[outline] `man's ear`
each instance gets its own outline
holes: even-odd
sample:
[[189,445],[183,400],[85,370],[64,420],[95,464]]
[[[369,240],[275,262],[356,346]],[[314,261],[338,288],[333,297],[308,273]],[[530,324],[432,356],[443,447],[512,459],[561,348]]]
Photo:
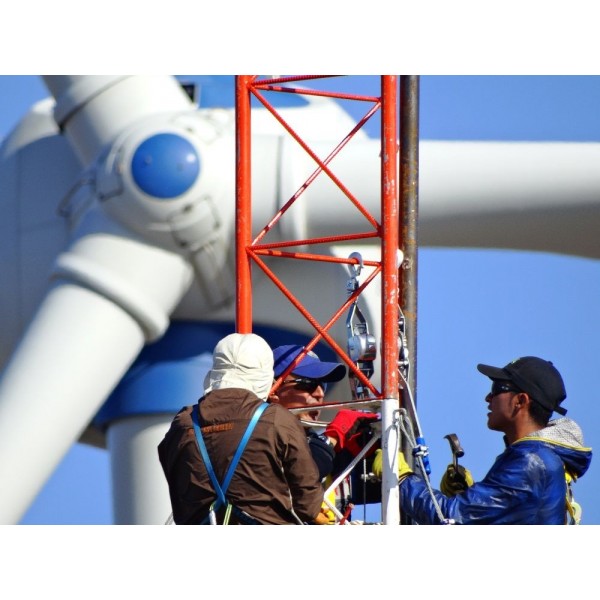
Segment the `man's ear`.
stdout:
[[521,392],[517,394],[516,393],[517,403],[519,407],[528,408],[531,403],[531,399],[528,394],[524,392]]

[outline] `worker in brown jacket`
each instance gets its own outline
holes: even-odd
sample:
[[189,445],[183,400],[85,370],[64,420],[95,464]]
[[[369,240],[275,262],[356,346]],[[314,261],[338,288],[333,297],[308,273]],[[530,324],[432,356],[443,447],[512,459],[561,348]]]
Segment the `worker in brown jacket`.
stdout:
[[[194,428],[193,411],[197,410],[198,424],[217,482],[221,484],[248,425],[258,407],[266,400],[273,381],[273,353],[268,344],[256,334],[236,334],[225,336],[216,346],[213,353],[213,364],[205,379],[204,394],[196,406],[185,407],[176,415],[169,430],[158,447],[159,458],[168,483],[174,522],[178,524],[195,524],[208,523],[209,512],[218,497],[199,447]],[[294,524],[327,522],[320,512],[324,494],[317,468],[312,458],[304,430],[295,416],[279,405],[269,404],[260,416],[234,471],[225,494],[233,510],[229,519],[230,524]],[[216,512],[217,524],[225,520],[225,506],[221,505]]]

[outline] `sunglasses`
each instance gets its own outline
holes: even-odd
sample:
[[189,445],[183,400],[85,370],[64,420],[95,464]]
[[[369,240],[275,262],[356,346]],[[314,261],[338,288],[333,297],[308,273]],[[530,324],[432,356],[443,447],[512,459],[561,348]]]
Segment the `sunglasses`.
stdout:
[[495,380],[492,384],[490,395],[495,396],[507,392],[519,393],[522,391],[505,383],[503,383]]
[[283,383],[293,383],[299,390],[311,393],[313,393],[320,385],[323,389],[324,394],[327,388],[327,384],[319,380],[307,378],[297,378],[295,379],[288,380]]

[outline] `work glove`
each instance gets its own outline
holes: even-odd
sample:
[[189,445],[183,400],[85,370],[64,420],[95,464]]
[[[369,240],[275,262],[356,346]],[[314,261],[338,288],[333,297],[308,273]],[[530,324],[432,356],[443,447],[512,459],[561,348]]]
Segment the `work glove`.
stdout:
[[313,521],[313,524],[318,525],[328,525],[333,524],[329,515],[325,513],[323,509],[321,509],[321,510],[318,514]]
[[379,419],[378,414],[346,409],[341,409],[336,415],[332,421],[327,426],[325,430],[325,435],[336,440],[335,452],[339,452],[345,450],[349,451],[353,456],[357,456],[364,445],[363,441],[364,435],[367,430],[370,423]]
[[474,483],[472,476],[469,470],[458,464],[458,472],[453,464],[449,464],[442,478],[440,484],[440,491],[445,495],[451,497],[463,492]]
[[[400,484],[407,476],[413,473],[413,472],[406,461],[402,452],[398,452],[398,467],[399,471],[398,475]],[[383,457],[381,449],[376,449],[375,455],[371,469],[376,478],[381,479],[383,470]]]

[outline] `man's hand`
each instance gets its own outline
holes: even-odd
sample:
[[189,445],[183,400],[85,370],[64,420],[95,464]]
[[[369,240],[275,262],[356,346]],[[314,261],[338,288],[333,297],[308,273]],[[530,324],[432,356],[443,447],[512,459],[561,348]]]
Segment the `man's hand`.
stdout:
[[[399,482],[401,482],[409,475],[413,473],[413,472],[406,461],[402,452],[398,452],[398,464],[399,474],[398,472]],[[378,479],[382,479],[383,465],[383,455],[381,449],[376,449],[375,456],[372,466],[372,472]]]
[[336,452],[346,449],[354,456],[358,455],[364,444],[361,443],[364,434],[370,423],[379,419],[378,414],[346,409],[341,409],[337,414],[329,425],[325,429],[325,435],[337,441],[335,447]]
[[458,472],[455,468],[453,464],[449,464],[442,478],[440,484],[440,491],[445,495],[451,497],[463,492],[474,483],[472,476],[469,470],[461,465],[458,465]]

